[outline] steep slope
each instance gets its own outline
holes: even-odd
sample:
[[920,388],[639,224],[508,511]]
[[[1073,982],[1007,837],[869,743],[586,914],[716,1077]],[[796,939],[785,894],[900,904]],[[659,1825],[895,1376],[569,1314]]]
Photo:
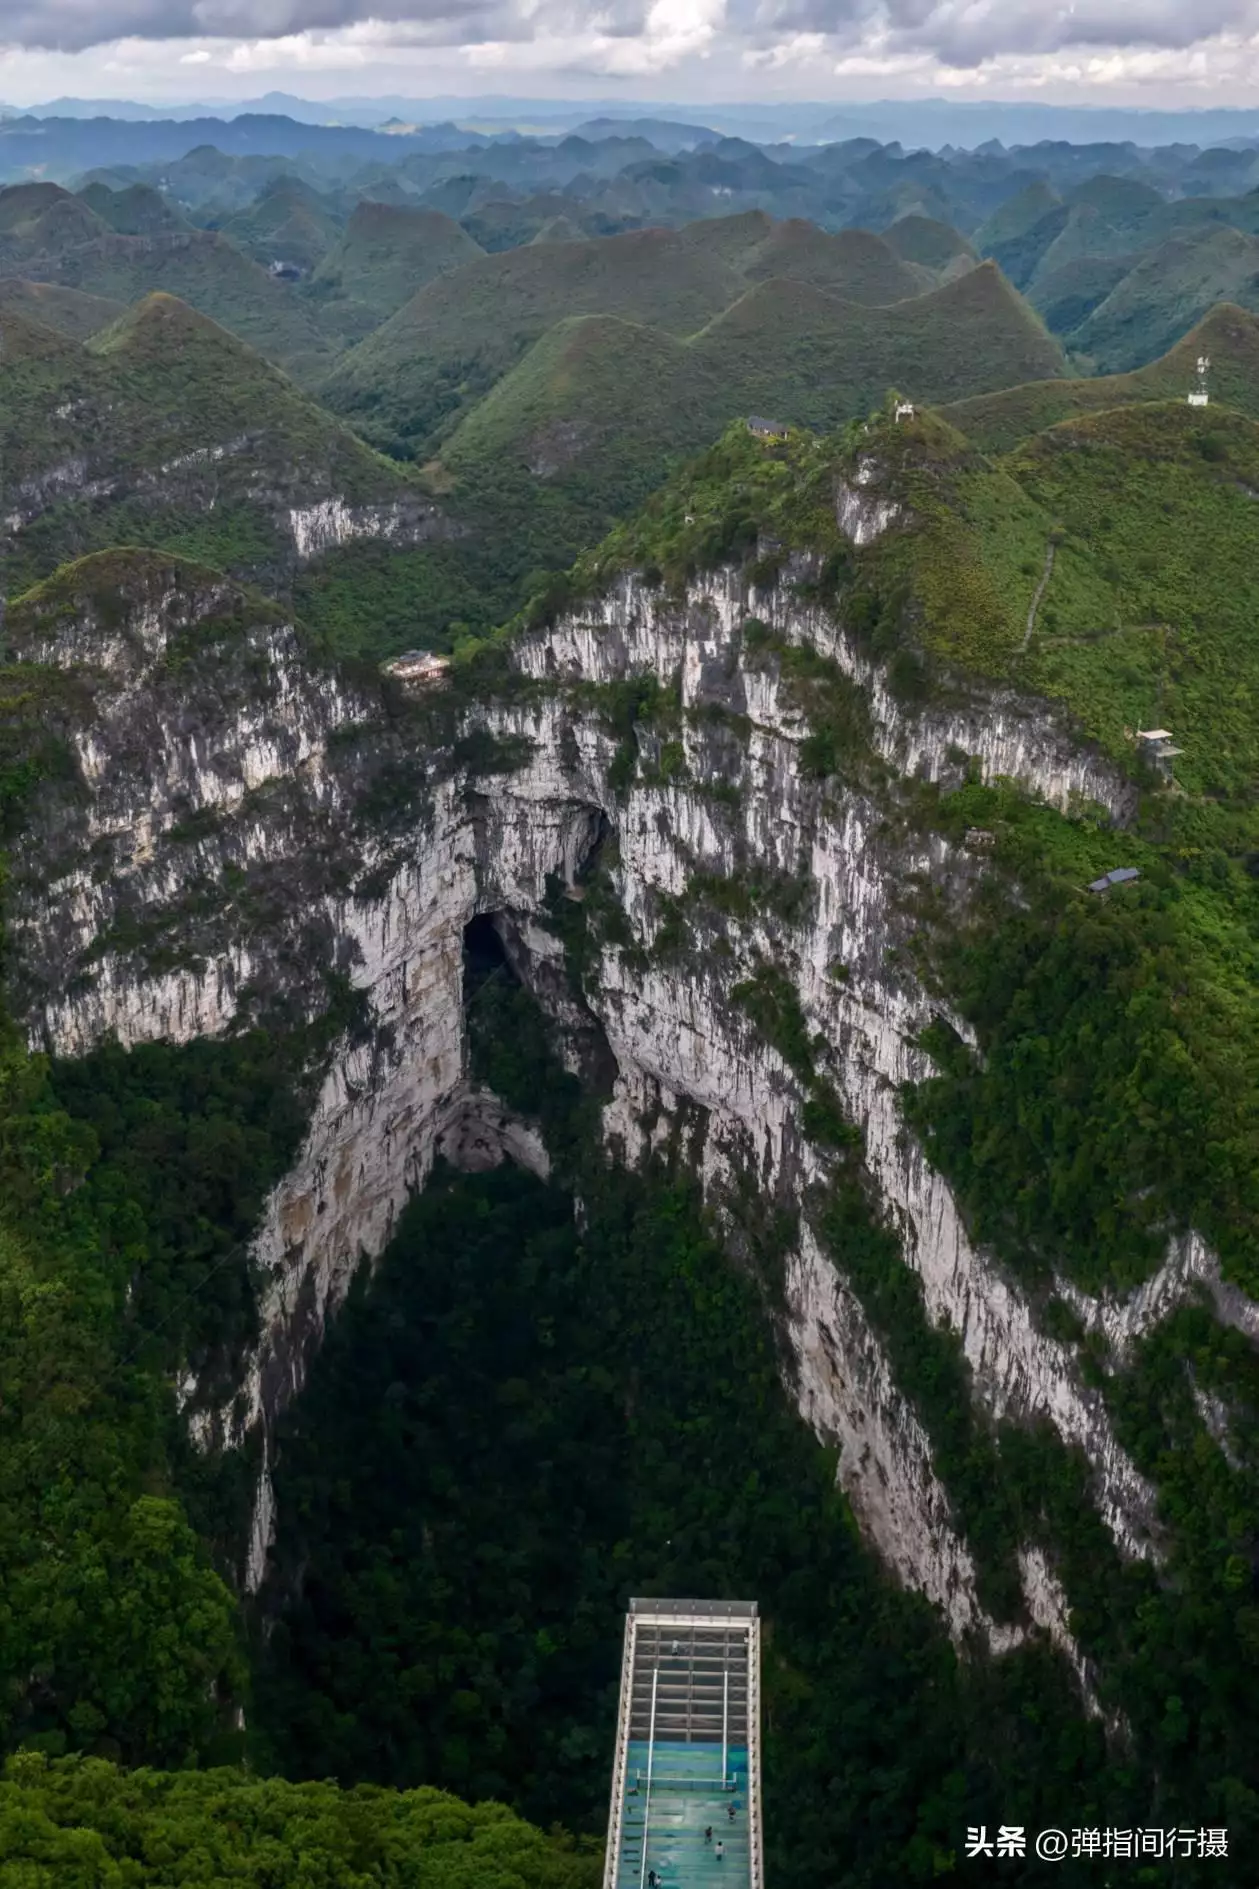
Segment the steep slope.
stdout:
[[20,586],[73,555],[119,541],[163,545],[278,581],[298,562],[365,534],[411,545],[442,528],[436,506],[397,468],[380,458],[233,335],[171,296],[149,296],[84,348],[1,312],[4,345],[0,360],[0,440],[6,477],[5,503],[11,585]]
[[911,214],[899,219],[883,231],[883,240],[902,260],[928,269],[938,281],[963,272],[978,261],[977,251],[964,236],[950,225],[924,216]]
[[425,438],[443,418],[482,393],[519,358],[527,346],[556,321],[575,314],[609,313],[679,333],[693,331],[718,309],[732,302],[744,286],[743,278],[720,259],[695,250],[668,230],[645,230],[594,242],[527,246],[484,257],[430,283],[337,366],[322,387],[323,396],[337,409],[357,417],[379,437],[382,423],[408,439]]
[[7,314],[19,315],[58,332],[74,340],[82,341],[117,319],[125,310],[122,303],[49,284],[9,277],[0,280],[0,320]]
[[769,242],[773,242],[777,226],[773,217],[765,210],[753,209],[715,217],[702,217],[687,223],[675,233],[675,240],[688,250],[718,259],[740,275],[746,275],[750,264]]
[[1029,228],[1003,241],[992,243],[984,251],[1020,290],[1026,290],[1035,277],[1048,251],[1072,220],[1072,212],[1065,203],[1058,203]]
[[[661,481],[673,456],[701,447],[737,415],[754,414],[825,429],[867,412],[893,384],[918,401],[1063,370],[1060,351],[995,270],[988,265],[933,293],[880,310],[851,304],[803,284],[774,280],[760,283],[687,341],[605,316],[571,320],[551,328],[466,416],[441,450],[441,473],[456,480],[446,502],[475,534],[445,555],[474,582],[473,597],[461,597],[457,614],[481,627],[515,605],[529,573],[563,564]],[[497,545],[492,571],[483,564],[484,545]]]
[[432,209],[396,208],[385,204],[364,202],[357,204],[338,243],[323,257],[311,285],[319,292],[351,298],[368,306],[382,319],[396,311],[426,284],[457,269],[483,254],[479,245],[452,218]]
[[8,273],[60,285],[128,305],[153,290],[174,294],[231,330],[259,352],[297,372],[314,372],[324,361],[330,349],[315,320],[286,284],[275,280],[220,233],[185,229],[135,236],[117,234],[80,199],[62,191],[52,198],[34,195],[27,186],[0,191],[0,264]]
[[180,298],[235,334],[254,350],[298,375],[309,376],[320,369],[329,348],[315,322],[284,282],[275,280],[224,237],[214,232],[193,232],[153,238],[108,237],[104,242],[32,259],[31,267],[51,280],[128,303],[156,290]]
[[337,214],[330,200],[297,177],[283,176],[274,179],[247,208],[238,211],[221,225],[222,233],[261,265],[268,266],[274,261],[284,261],[310,272],[340,239],[345,213]]
[[[769,328],[779,299],[791,329],[833,326],[849,317],[815,298],[823,291],[855,306],[909,302],[930,276],[918,266],[902,263],[879,238],[858,230],[831,235],[807,225],[754,214],[696,224],[680,231],[645,230],[591,243],[546,245],[487,258],[430,285],[348,356],[323,385],[324,396],[380,440],[432,444],[455,415],[486,393],[547,327],[574,314],[603,313],[679,335],[692,333],[728,313],[734,333]],[[952,319],[994,324],[995,355],[985,373],[991,385],[1010,377],[1010,337],[1024,372],[1059,372],[1060,358],[1035,319],[991,270],[974,272],[975,281],[956,304],[923,302],[924,335],[942,343],[949,364],[961,354],[953,336],[943,333]],[[878,381],[882,356],[899,346],[878,341],[881,325],[855,315],[857,338],[852,360],[843,370],[844,386]],[[750,281],[798,283],[803,312],[791,312],[792,297],[776,287],[735,314]],[[931,363],[932,385],[947,385],[950,365]],[[890,331],[899,336],[915,319],[904,316]],[[868,335],[877,355],[868,364],[862,354]]]
[[935,187],[925,180],[910,178],[860,198],[853,207],[854,220],[880,232],[908,215],[947,224],[961,217],[961,207],[947,191]]
[[976,232],[973,241],[980,255],[993,255],[1001,248],[1025,236],[1045,218],[1060,207],[1062,200],[1059,194],[1048,181],[1042,179],[1030,184],[998,206]]
[[[1242,853],[1255,817],[1247,805],[1259,767],[1259,653],[1251,632],[1254,572],[1259,566],[1259,515],[1251,495],[1259,481],[1259,424],[1235,411],[1190,409],[1182,397],[1172,404],[1127,405],[1066,420],[1024,441],[1005,461],[1012,478],[1065,533],[1061,561],[1042,594],[1028,651],[1029,669],[1039,688],[1069,700],[1077,723],[1121,753],[1127,729],[1169,726],[1182,750],[1174,777],[1225,850]],[[1248,321],[1240,338],[1254,359],[1256,324]],[[1223,805],[1235,808],[1235,823],[1210,813]],[[1254,412],[1253,380],[1246,391]]]
[[1094,362],[1099,372],[1123,371],[1155,358],[1216,303],[1227,300],[1259,308],[1259,239],[1231,228],[1212,227],[1200,233],[1170,240],[1143,256],[1070,337],[1071,349]]
[[1133,247],[1133,239],[1125,239],[1118,224],[1111,222],[1098,204],[1072,202],[1065,222],[1040,256],[1027,287],[1029,291],[1038,281],[1078,262],[1099,256],[1110,257]]
[[109,227],[82,199],[54,184],[16,185],[0,189],[0,260],[6,267],[24,256],[95,241],[108,233]]
[[560,242],[570,242],[583,240],[583,231],[566,215],[558,215],[547,220],[530,240],[535,243]]
[[[580,240],[585,233],[584,219],[590,207],[581,199],[558,192],[545,192],[519,200],[502,196],[500,188],[487,189],[485,180],[474,177],[448,179],[424,193],[427,206],[457,218],[466,232],[485,253],[497,253],[533,242],[543,229],[559,219],[572,221],[576,226],[570,240]],[[612,230],[623,226],[613,223]]]
[[1076,415],[1151,401],[1184,400],[1196,381],[1196,364],[1202,354],[1210,357],[1212,401],[1259,420],[1259,317],[1225,303],[1214,310],[1161,359],[1127,374],[1038,382],[944,406],[942,415],[986,451],[1007,451],[1023,438]]
[[39,219],[56,205],[69,198],[70,194],[57,184],[46,182],[19,184],[0,189],[0,234],[9,237],[19,234],[37,223]]
[[1026,298],[1042,317],[1052,333],[1062,337],[1071,335],[1114,290],[1140,261],[1140,252],[1123,252],[1108,256],[1087,256],[1037,275],[1026,291]]
[[[1224,843],[1245,851],[1244,830],[1255,821],[1247,784],[1259,762],[1259,650],[1248,630],[1259,561],[1259,514],[1250,495],[1259,479],[1259,423],[1235,411],[1150,399],[1151,390],[1195,357],[1202,330],[1127,394],[1145,392],[1146,400],[1084,412],[1031,434],[998,460],[986,460],[938,413],[883,448],[890,469],[885,492],[915,517],[915,639],[931,663],[1006,676],[1066,703],[1074,724],[1132,772],[1138,770],[1134,729],[1170,726],[1185,750],[1174,771],[1187,793],[1202,800],[1196,819],[1212,823],[1207,803],[1226,803],[1243,822]],[[1240,383],[1259,342],[1259,322],[1221,310],[1214,333],[1234,343],[1233,369]],[[889,533],[883,549],[865,561],[876,583],[904,581],[903,540]]]
[[100,183],[92,183],[78,193],[82,201],[116,233],[135,236],[154,235],[190,227],[187,221],[158,191],[147,185],[137,184],[121,190],[111,190]]
[[693,339],[695,352],[739,384],[742,394],[772,412],[787,397],[805,422],[830,425],[879,401],[889,385],[897,385],[916,400],[939,400],[942,389],[983,381],[994,387],[1021,375],[1052,377],[1063,373],[1062,351],[992,264],[986,264],[932,293],[878,311],[847,306],[792,283],[771,282],[749,292]]
[[81,430],[102,375],[83,347],[66,334],[31,317],[28,297],[7,298],[0,312],[0,448],[3,454],[6,554],[10,559],[29,510],[36,517],[46,501],[53,503],[63,479],[74,486],[81,475]]
[[846,230],[831,234],[799,219],[774,224],[764,241],[749,253],[743,272],[754,282],[780,277],[831,293],[851,303],[878,306],[906,300],[932,289],[935,283],[929,271],[899,257],[884,239],[864,230]]
[[1088,179],[1072,192],[1068,200],[1072,206],[1086,207],[1098,213],[1110,227],[1120,230],[1133,226],[1139,226],[1165,206],[1165,198],[1156,188],[1141,179],[1100,173]]
[[[483,505],[497,497],[500,526],[506,527],[518,502],[525,501],[512,529],[524,527],[531,490],[544,488],[540,504],[558,511],[576,505],[583,517],[567,521],[562,540],[565,547],[601,536],[611,518],[640,501],[658,481],[668,454],[696,449],[725,423],[722,373],[694,347],[657,330],[609,316],[585,316],[555,324],[468,415],[443,450],[442,465],[457,477],[469,503]],[[555,555],[540,559],[546,565],[564,558],[557,544]],[[733,386],[728,397],[737,401],[741,390]]]
[[[45,1869],[124,1857],[135,1883],[289,1872],[292,1855],[347,1881],[346,1859],[384,1858],[373,1874],[579,1889],[588,1845],[544,1843],[499,1807],[528,1798],[601,1829],[626,1584],[757,1587],[776,1653],[765,1663],[767,1718],[787,1709],[810,1734],[767,1752],[770,1851],[792,1881],[796,1856],[852,1855],[852,1869],[828,1881],[894,1880],[920,1841],[940,1757],[975,1771],[976,1805],[1044,1654],[966,1676],[931,1609],[901,1594],[862,1542],[821,1449],[784,1388],[778,1338],[744,1266],[731,1267],[691,1191],[622,1175],[588,1139],[579,1230],[568,1171],[544,1190],[525,1175],[437,1191],[406,1219],[388,1267],[408,1299],[383,1305],[387,1343],[341,1354],[354,1384],[352,1419],[319,1413],[288,1434],[283,1473],[300,1479],[315,1443],[326,1472],[385,1410],[375,1478],[336,1475],[333,1501],[312,1504],[309,1522],[331,1513],[357,1554],[368,1485],[389,1521],[393,1576],[372,1552],[322,1709],[297,1682],[299,1663],[341,1593],[336,1552],[319,1558],[268,1638],[252,1718],[250,1775],[216,1768],[236,1752],[230,1596],[208,1564],[236,1561],[227,1485],[248,1467],[218,1452],[190,1462],[176,1406],[207,1442],[216,1381],[228,1396],[263,1269],[247,1253],[248,1227],[326,1077],[316,1112],[374,1101],[396,1055],[424,1088],[370,1132],[371,1159],[304,1199],[315,1229],[382,1181],[392,1202],[395,1158],[420,1182],[429,1156],[428,1084],[451,1081],[441,1143],[455,1164],[492,1161],[504,1137],[527,1162],[544,1157],[534,1125],[492,1099],[469,1052],[460,999],[510,1094],[527,1083],[526,1107],[572,1100],[538,1018],[530,1043],[510,1028],[524,992],[464,970],[460,920],[509,873],[514,904],[598,833],[598,815],[569,798],[572,753],[615,754],[599,719],[569,720],[552,756],[549,801],[530,792],[535,778],[508,784],[532,741],[476,717],[464,738],[452,697],[412,706],[370,676],[329,666],[296,626],[208,573],[132,554],[70,568],[11,615],[12,695],[62,690],[54,768],[32,781],[14,918],[46,859],[58,876],[58,943],[89,968],[134,949],[204,998],[154,1021],[162,1040],[56,1058],[52,1072],[9,1048],[2,1137],[8,1209],[21,1191],[50,1248],[26,1274],[0,1244],[0,1276],[22,1308],[0,1331],[9,1388],[21,1387],[26,1483],[9,1479],[1,1540],[8,1616],[1,1736],[27,1745],[0,1790],[7,1853]],[[90,1753],[106,1735],[136,1763],[201,1754],[203,1769],[120,1778],[107,1763],[49,1764],[32,1736]],[[341,1739],[359,1790],[268,1782],[258,1726],[282,1741],[293,1772],[326,1771],[327,1735]],[[432,1791],[382,1794],[369,1780],[459,1774],[484,1811],[469,1812]],[[876,1353],[864,1361],[870,1424],[909,1414],[887,1404]],[[523,785],[519,835],[533,851],[513,868],[496,841]],[[101,886],[115,903],[95,946],[74,918]],[[106,1631],[89,1630],[75,1601],[107,1571]],[[1040,1699],[1047,1741],[1075,1732],[1069,1695]],[[424,1380],[436,1428],[417,1449],[412,1386]],[[211,1529],[199,1544],[180,1512],[178,1472]],[[436,1499],[412,1501],[396,1475],[400,1454]],[[911,1419],[894,1486],[922,1466]],[[374,1367],[392,1352],[401,1365],[380,1402]],[[214,1023],[225,1000],[248,1026],[224,1036]],[[505,1568],[531,1625],[503,1608]],[[206,1478],[226,1494],[218,1537]],[[304,1212],[285,1217],[289,1241],[305,1242]],[[930,1813],[942,1840],[958,1798]],[[879,1817],[870,1816],[869,1767],[879,1771]]]

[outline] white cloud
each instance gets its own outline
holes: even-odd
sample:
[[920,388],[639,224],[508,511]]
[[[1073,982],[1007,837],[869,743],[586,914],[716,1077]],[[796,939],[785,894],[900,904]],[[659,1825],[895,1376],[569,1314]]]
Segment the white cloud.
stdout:
[[0,97],[29,102],[61,91],[99,97],[105,75],[115,95],[186,98],[213,73],[240,97],[261,78],[278,85],[310,78],[309,90],[403,90],[421,97],[465,90],[488,74],[528,78],[531,88],[557,96],[581,94],[593,76],[646,95],[696,100],[745,95],[753,74],[758,95],[834,100],[939,94],[1105,103],[1253,105],[1259,88],[1259,0],[1002,0],[212,0],[210,0],[0,0]]

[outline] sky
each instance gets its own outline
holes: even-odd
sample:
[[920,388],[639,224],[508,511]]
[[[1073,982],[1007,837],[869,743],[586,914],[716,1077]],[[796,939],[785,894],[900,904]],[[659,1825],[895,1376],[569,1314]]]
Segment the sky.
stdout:
[[0,0],[0,101],[25,106],[60,95],[164,101],[243,98],[279,88],[313,99],[390,93],[415,98],[502,92],[549,99],[588,98],[851,101],[925,96],[1169,108],[1259,105],[1259,0],[610,0],[594,6],[576,0]]

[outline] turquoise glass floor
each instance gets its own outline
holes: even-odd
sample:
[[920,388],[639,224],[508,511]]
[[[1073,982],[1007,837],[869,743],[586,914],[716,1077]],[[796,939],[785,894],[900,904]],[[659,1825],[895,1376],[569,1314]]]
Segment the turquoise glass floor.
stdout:
[[[750,1864],[746,1790],[748,1759],[746,1747],[731,1747],[726,1754],[727,1778],[733,1778],[735,1789],[722,1789],[720,1745],[658,1741],[653,1749],[651,1790],[647,1793],[648,1742],[636,1741],[629,1745],[627,1770],[628,1786],[623,1810],[617,1889],[645,1889],[648,1871],[654,1870],[662,1889],[750,1889]],[[712,1827],[713,1842],[705,1842],[705,1829]],[[715,1845],[720,1839],[724,1853],[719,1859]],[[736,1813],[732,1822],[727,1812],[732,1803]]]

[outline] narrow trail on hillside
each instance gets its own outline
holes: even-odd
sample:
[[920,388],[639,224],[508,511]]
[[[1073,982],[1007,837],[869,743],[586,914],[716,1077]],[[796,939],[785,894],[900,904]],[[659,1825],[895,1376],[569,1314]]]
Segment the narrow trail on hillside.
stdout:
[[1053,574],[1056,556],[1056,546],[1052,538],[1047,546],[1043,572],[1030,606],[1024,637],[1021,646],[1021,652],[1027,652],[1035,626],[1037,615]]

